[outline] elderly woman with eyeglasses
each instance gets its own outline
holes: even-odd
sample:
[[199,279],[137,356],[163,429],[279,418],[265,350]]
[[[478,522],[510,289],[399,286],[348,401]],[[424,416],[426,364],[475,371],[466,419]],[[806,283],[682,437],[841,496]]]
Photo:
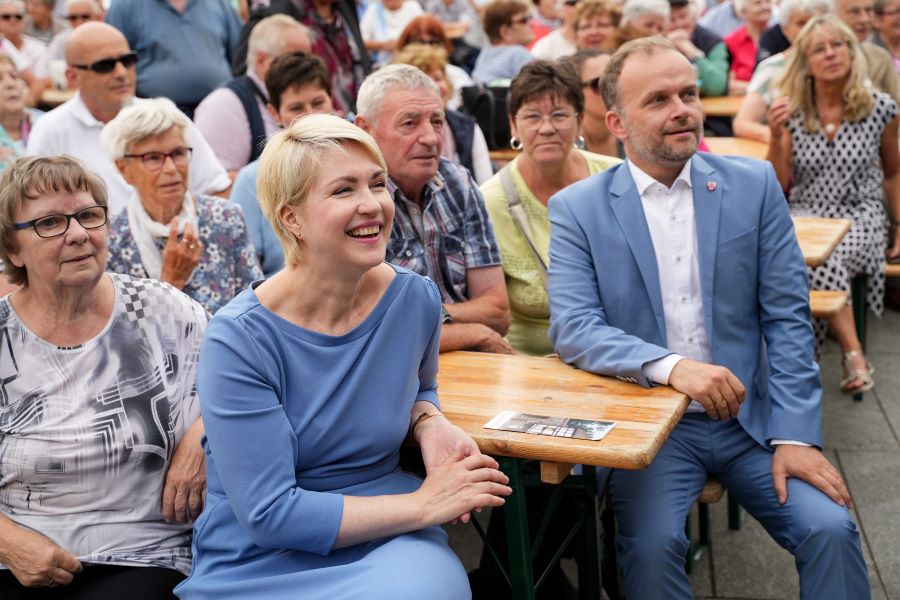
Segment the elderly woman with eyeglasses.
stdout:
[[501,253],[512,317],[507,339],[517,352],[535,355],[546,355],[554,352],[547,332],[550,314],[546,286],[550,226],[546,204],[551,196],[565,187],[618,163],[618,159],[581,150],[580,128],[585,105],[581,79],[570,64],[563,62],[536,60],[525,66],[510,85],[510,108],[511,146],[522,152],[481,187]]
[[621,11],[617,5],[606,0],[582,0],[577,6],[574,26],[576,38],[576,46],[578,50],[584,50],[591,49],[607,51],[613,51],[617,48],[616,34],[621,18]]
[[21,157],[0,174],[0,250],[8,277],[20,288],[0,300],[0,336],[3,340],[3,398],[0,422],[0,598],[56,598],[91,600],[174,598],[171,590],[190,571],[191,520],[201,513],[205,484],[204,455],[199,441],[204,433],[194,381],[200,346],[208,318],[202,306],[160,282],[105,272],[108,249],[107,200],[104,184],[75,159],[64,157]]
[[213,314],[254,280],[262,278],[262,272],[248,235],[242,211],[237,205],[221,199],[192,194],[187,190],[192,149],[185,144],[187,120],[170,100],[159,98],[127,107],[105,126],[101,134],[101,141],[127,183],[134,187],[134,192],[122,214],[112,223],[110,234],[110,261],[108,267],[111,271],[164,281],[185,292]]
[[[836,16],[829,14],[816,16],[803,27],[793,44],[794,50],[777,85],[783,96],[773,101],[767,116],[772,138],[767,152],[783,188],[788,189],[789,206],[794,215],[851,219],[854,224],[824,265],[810,269],[810,288],[849,292],[852,277],[868,276],[867,304],[880,317],[883,307],[885,274],[884,268],[889,218],[896,233],[900,225],[900,151],[898,147],[898,106],[889,95],[870,89],[862,51],[853,32]],[[842,349],[844,373],[840,386],[843,393],[856,394],[874,386],[872,367],[864,356],[850,305],[826,322]],[[887,258],[900,258],[900,234],[895,236]],[[817,327],[820,341],[824,340],[825,326]]]

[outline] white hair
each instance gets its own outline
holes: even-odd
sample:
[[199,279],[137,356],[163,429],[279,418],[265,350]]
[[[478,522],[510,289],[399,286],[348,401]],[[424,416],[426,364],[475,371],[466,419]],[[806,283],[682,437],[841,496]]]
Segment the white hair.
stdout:
[[393,64],[381,68],[370,75],[364,80],[359,90],[357,98],[357,110],[359,115],[372,122],[377,121],[382,102],[388,93],[395,90],[415,90],[420,89],[432,94],[440,100],[440,90],[431,78],[417,68],[406,64]]
[[16,7],[21,10],[24,15],[26,8],[24,0],[0,0],[0,6],[8,5],[12,5]]
[[817,14],[833,12],[833,3],[829,0],[781,0],[777,7],[777,11],[778,21],[782,26],[786,26],[794,14],[798,12],[808,13],[812,15]]
[[123,108],[118,115],[104,126],[100,135],[101,144],[113,160],[122,158],[130,146],[145,139],[161,135],[176,127],[184,134],[188,123],[187,118],[170,99],[161,97],[150,100],[144,100]]
[[66,5],[66,13],[68,14],[71,10],[72,5],[79,2],[88,2],[91,6],[91,11],[94,16],[102,13],[102,7],[98,0],[67,0]]
[[272,57],[282,54],[285,50],[285,32],[291,29],[301,30],[307,38],[311,37],[308,28],[287,14],[276,14],[262,19],[251,31],[248,42],[247,61],[248,69],[252,71],[256,56],[260,53],[265,53]]
[[622,17],[621,22],[624,24],[635,20],[643,14],[650,13],[661,15],[669,20],[671,13],[671,6],[667,0],[626,0],[622,10]]

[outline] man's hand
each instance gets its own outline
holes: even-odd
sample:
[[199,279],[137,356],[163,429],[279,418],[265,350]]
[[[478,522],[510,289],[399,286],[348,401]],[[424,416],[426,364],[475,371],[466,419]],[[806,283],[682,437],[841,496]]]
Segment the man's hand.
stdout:
[[443,324],[441,330],[441,339],[440,352],[447,352],[457,350],[465,350],[504,354],[515,354],[514,350],[500,334],[486,325],[478,323],[454,323]]
[[185,435],[175,450],[172,460],[168,469],[162,499],[161,513],[167,522],[186,523],[197,518],[202,510],[206,487],[205,457],[200,441],[205,430],[202,419],[198,419]]
[[3,554],[3,562],[22,585],[28,587],[54,587],[71,583],[75,575],[82,571],[82,564],[70,553],[39,533],[23,527],[16,527],[17,531],[7,542],[14,545],[14,550]]
[[788,499],[787,481],[788,477],[795,477],[812,485],[824,493],[839,505],[854,508],[853,503],[842,477],[838,471],[824,456],[819,449],[814,447],[789,444],[781,444],[776,446],[772,466],[772,474],[774,487],[780,503],[784,504]]
[[744,400],[746,391],[743,385],[733,373],[725,367],[699,362],[685,358],[679,361],[672,370],[669,376],[669,385],[700,403],[707,412],[710,418],[726,420],[737,416],[741,405]]

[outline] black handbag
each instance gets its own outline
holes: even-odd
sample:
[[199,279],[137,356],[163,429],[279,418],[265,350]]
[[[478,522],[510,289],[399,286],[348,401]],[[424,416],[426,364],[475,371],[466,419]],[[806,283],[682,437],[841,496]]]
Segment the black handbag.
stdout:
[[483,84],[473,86],[463,87],[461,91],[462,103],[462,111],[474,117],[485,136],[489,150],[508,149],[511,136],[509,122],[509,86],[490,86]]

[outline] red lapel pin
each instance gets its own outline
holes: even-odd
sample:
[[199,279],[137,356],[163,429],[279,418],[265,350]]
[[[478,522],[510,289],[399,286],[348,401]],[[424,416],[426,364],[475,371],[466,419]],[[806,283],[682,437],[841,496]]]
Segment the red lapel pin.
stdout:
[[707,190],[711,192],[715,191],[717,186],[716,182],[712,181],[708,181],[710,182],[707,182]]

